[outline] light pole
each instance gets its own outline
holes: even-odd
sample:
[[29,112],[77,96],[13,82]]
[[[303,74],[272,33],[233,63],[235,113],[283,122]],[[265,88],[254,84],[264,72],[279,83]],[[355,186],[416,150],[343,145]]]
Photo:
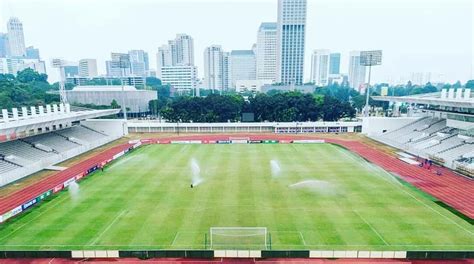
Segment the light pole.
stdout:
[[60,74],[59,91],[60,98],[60,102],[65,105],[68,102],[65,87],[65,74],[64,67],[66,63],[66,62],[60,59],[53,59],[52,62],[52,67],[57,68],[58,68]]
[[376,66],[381,65],[382,59],[382,50],[375,50],[371,51],[362,51],[360,55],[360,65],[369,67],[368,81],[366,89],[366,103],[364,109],[364,116],[367,117],[369,116],[369,111],[370,107],[369,103],[370,93],[371,69],[372,66]]
[[121,75],[122,73],[121,80],[121,91],[122,97],[122,111],[124,116],[124,120],[127,120],[127,113],[125,103],[125,96],[124,85],[125,69],[126,69],[130,67],[130,58],[129,54],[120,54],[119,58],[118,65],[121,70]]

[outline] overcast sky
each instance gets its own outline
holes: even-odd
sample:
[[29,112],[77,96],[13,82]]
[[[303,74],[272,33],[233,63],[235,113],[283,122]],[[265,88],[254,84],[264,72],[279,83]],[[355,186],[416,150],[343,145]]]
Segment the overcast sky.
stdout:
[[[277,0],[0,0],[0,32],[6,32],[6,23],[9,17],[16,16],[23,22],[26,44],[39,48],[42,57],[49,66],[51,58],[57,57],[73,61],[83,58],[98,58],[99,73],[105,73],[105,60],[110,57],[110,52],[125,52],[132,49],[144,49],[149,53],[151,68],[156,68],[156,49],[179,33],[186,33],[192,36],[195,42],[195,60],[199,70],[199,76],[203,76],[203,50],[207,45],[220,44],[225,50],[250,49],[255,40],[260,22],[277,21]],[[452,81],[460,80],[464,82],[474,76],[474,5],[472,0],[308,0],[308,6],[305,79],[309,78],[311,50],[325,48],[342,53],[342,72],[347,72],[348,54],[350,50],[383,49],[383,65],[373,69],[373,81],[398,81],[409,76],[413,72],[433,72],[433,77]],[[56,71],[48,68],[48,73],[54,80],[57,76]]]

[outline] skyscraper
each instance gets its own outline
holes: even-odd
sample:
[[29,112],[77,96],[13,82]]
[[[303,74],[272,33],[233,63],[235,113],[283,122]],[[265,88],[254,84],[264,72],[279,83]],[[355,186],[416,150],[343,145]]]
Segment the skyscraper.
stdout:
[[277,65],[277,23],[262,23],[259,28],[257,36],[256,58],[257,62],[257,80],[271,80],[273,83],[276,79]]
[[9,52],[11,57],[26,57],[26,52],[24,36],[23,30],[23,26],[19,19],[15,17],[13,17],[8,20],[7,25],[9,45]]
[[146,72],[149,70],[148,53],[143,50],[131,50],[130,52],[129,50],[130,60],[130,70],[132,75],[141,76],[146,76]]
[[8,46],[9,46],[8,39],[8,35],[4,33],[0,33],[0,58],[4,57],[8,57],[6,56],[9,55],[9,51]]
[[350,87],[359,91],[361,91],[363,86],[365,83],[366,70],[365,66],[360,65],[360,51],[352,51],[351,53],[350,51],[349,66],[349,71],[348,75],[349,79],[349,83]]
[[118,77],[127,76],[131,74],[131,69],[129,63],[128,67],[122,68],[120,64],[121,63],[120,58],[124,57],[129,56],[128,54],[124,53],[111,53],[111,60],[106,61],[106,70],[107,76],[112,77]]
[[277,44],[277,82],[285,84],[294,84],[299,85],[303,83],[304,65],[305,41],[306,19],[306,12],[307,0],[278,0],[278,24],[277,35],[278,39]]
[[236,81],[243,80],[256,80],[256,58],[253,50],[233,50],[230,54],[229,63],[230,73],[229,73],[231,81],[231,87],[235,88]]
[[97,66],[97,62],[96,59],[81,59],[79,62],[79,68],[78,72],[79,76],[84,77],[89,77],[89,78],[98,76]]
[[229,86],[229,66],[228,68],[229,60],[229,54],[223,51],[221,45],[213,45],[206,48],[204,52],[204,71],[205,87],[209,89],[213,89],[221,91],[227,90]]
[[329,74],[332,75],[339,75],[340,73],[340,62],[341,54],[339,53],[332,53],[330,54],[329,65]]
[[316,50],[312,53],[311,62],[311,74],[310,78],[312,82],[319,86],[325,86],[328,84],[329,70],[330,72],[329,65],[330,55],[330,51],[325,49],[318,49],[320,50]]
[[175,39],[169,40],[167,45],[164,45],[158,48],[157,57],[157,75],[159,79],[161,76],[161,67],[180,66],[194,66],[194,42],[192,37],[188,35],[184,34],[177,34]]

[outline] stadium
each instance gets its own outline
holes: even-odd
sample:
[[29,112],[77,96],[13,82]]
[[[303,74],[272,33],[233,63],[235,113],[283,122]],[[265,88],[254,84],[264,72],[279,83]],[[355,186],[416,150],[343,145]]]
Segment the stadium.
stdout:
[[153,120],[108,119],[120,111],[77,109],[66,104],[2,110],[0,123],[0,259],[26,259],[30,258],[117,261],[129,259],[157,259],[181,261],[235,261],[239,259],[275,263],[299,259],[316,263],[382,263],[429,263],[432,258],[448,264],[452,260],[474,258],[474,116],[474,103],[470,89],[458,88],[417,96],[395,97],[373,97],[378,100],[409,104],[408,114],[400,117],[367,117],[355,122],[241,123],[164,123]]

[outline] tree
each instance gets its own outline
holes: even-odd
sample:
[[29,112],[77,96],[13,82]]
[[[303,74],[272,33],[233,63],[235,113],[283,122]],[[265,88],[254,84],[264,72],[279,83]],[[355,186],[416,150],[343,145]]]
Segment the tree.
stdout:
[[474,80],[468,80],[466,84],[465,83],[465,88],[474,88]]

